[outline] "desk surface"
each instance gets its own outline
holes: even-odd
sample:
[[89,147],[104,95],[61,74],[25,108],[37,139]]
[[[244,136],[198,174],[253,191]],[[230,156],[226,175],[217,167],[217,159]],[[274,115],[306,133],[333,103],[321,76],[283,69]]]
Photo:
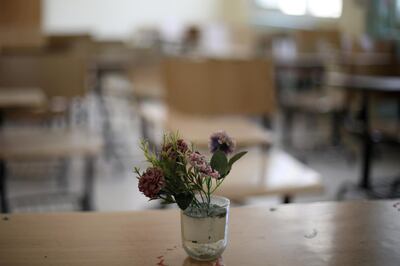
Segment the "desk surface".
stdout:
[[328,53],[300,53],[291,57],[279,57],[275,58],[275,64],[279,67],[309,68],[323,67],[327,64],[336,64],[348,66],[388,66],[391,62],[391,55],[386,53],[354,53],[339,51],[335,51]]
[[349,52],[339,51],[333,54],[333,60],[337,63],[342,65],[353,66],[383,66],[391,64],[392,55],[389,53],[366,52]]
[[326,84],[330,86],[339,87],[343,87],[351,89],[362,90],[374,91],[379,92],[393,92],[397,93],[400,92],[400,77],[384,76],[360,75],[356,75],[340,73],[332,72],[327,74]]
[[33,108],[40,107],[44,105],[46,101],[46,97],[42,90],[35,88],[0,88],[0,109],[11,108]]
[[[392,201],[369,202],[336,203],[298,204],[280,206],[274,208],[254,207],[232,208],[230,219],[230,238],[228,246],[219,265],[338,265],[344,266],[365,265],[399,266],[400,257],[400,204]],[[2,265],[182,265],[217,265],[219,264],[199,264],[188,259],[181,247],[179,214],[177,210],[116,213],[25,214],[0,215],[0,261]]]
[[[323,192],[324,188],[320,174],[316,171],[304,164],[285,152],[277,149],[273,149],[263,156],[251,152],[236,165],[224,183],[215,193],[227,197],[235,201],[242,202],[250,197],[261,196],[291,196],[295,197],[302,194],[314,194]],[[255,169],[263,171],[262,177]],[[264,161],[265,165],[261,165]],[[265,169],[260,168],[265,167]]]
[[44,129],[30,129],[28,130],[5,130],[0,132],[0,159],[25,159],[52,158],[65,157],[75,155],[89,156],[98,154],[102,148],[102,141],[100,137],[93,133],[86,130],[81,130],[77,129],[71,130],[56,129],[52,130]]

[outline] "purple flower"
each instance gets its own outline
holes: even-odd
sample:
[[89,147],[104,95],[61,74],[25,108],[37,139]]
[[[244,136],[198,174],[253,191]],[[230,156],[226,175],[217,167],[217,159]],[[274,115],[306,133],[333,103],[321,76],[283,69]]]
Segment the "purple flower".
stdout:
[[138,187],[140,192],[141,192],[146,196],[151,199],[155,199],[160,191],[165,185],[165,181],[163,173],[161,169],[154,167],[149,167],[143,175],[139,178],[139,182]]
[[196,169],[203,177],[205,176],[209,176],[213,178],[217,179],[221,176],[220,175],[217,170],[213,170],[209,163],[207,161],[204,155],[203,155],[198,152],[193,152],[188,155],[188,160],[190,165]]
[[229,154],[233,152],[236,146],[235,141],[224,131],[217,131],[210,136],[209,148],[212,154],[218,150],[220,150],[226,154]]
[[162,148],[162,150],[166,155],[169,158],[175,160],[178,158],[179,153],[185,154],[188,150],[188,146],[186,142],[182,139],[178,139],[176,145],[176,150],[173,144],[174,143],[169,143],[165,144]]

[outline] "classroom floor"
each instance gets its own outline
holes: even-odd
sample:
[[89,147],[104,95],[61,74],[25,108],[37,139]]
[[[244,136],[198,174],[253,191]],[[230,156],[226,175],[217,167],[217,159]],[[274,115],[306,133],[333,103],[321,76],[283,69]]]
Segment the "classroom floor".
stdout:
[[[102,156],[96,163],[97,178],[95,184],[95,195],[94,199],[96,210],[101,211],[114,211],[139,210],[159,207],[158,202],[150,202],[137,190],[137,181],[133,172],[133,166],[141,166],[145,168],[144,159],[138,147],[140,136],[140,122],[134,111],[129,84],[116,75],[104,81],[104,86],[108,88],[105,100],[111,118],[113,141],[118,160],[113,157]],[[326,190],[322,194],[298,196],[294,198],[294,202],[330,201],[336,199],[336,194],[341,184],[348,181],[356,182],[360,174],[360,161],[357,141],[345,136],[343,148],[329,148],[329,126],[323,117],[317,120],[318,124],[310,129],[308,119],[300,117],[295,121],[293,133],[293,147],[284,150],[320,173]],[[60,185],[52,178],[59,168],[59,162],[35,162],[31,163],[16,163],[10,167],[13,169],[9,184],[9,192],[11,196],[11,206],[15,212],[38,211],[66,211],[76,208],[74,204],[59,202],[55,198],[43,199],[36,204],[29,200],[21,200],[20,196],[36,194],[52,191],[59,194],[58,189]],[[393,177],[400,174],[400,150],[393,147],[379,146],[373,164],[373,176],[377,181],[386,180],[381,177]],[[260,162],[256,150],[251,149],[248,155],[233,169],[232,174],[242,178],[257,174],[255,164]],[[102,113],[99,107],[98,98],[93,94],[86,99],[86,105],[89,111],[89,126],[98,133],[102,134]],[[81,184],[82,159],[74,158],[71,162],[67,176],[69,191],[79,192]],[[278,115],[273,124],[276,138],[274,149],[282,149],[282,118]],[[276,204],[280,202],[277,197],[248,199],[247,204]]]

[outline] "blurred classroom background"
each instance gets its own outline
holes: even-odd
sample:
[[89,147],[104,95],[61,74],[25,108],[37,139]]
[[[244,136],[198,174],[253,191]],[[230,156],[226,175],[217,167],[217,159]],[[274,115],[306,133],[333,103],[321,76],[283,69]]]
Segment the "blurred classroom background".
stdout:
[[224,130],[235,138],[239,149],[249,150],[249,154],[235,166],[223,187],[217,194],[228,196],[237,205],[267,204],[366,199],[398,198],[400,194],[400,0],[393,0],[131,0],[0,0],[0,199],[2,212],[43,212],[93,210],[100,211],[137,210],[162,207],[155,201],[150,205],[137,188],[137,180],[133,172],[133,166],[147,167],[138,143],[145,137],[156,150],[164,132],[178,130],[183,138],[206,150],[209,134],[217,130]]

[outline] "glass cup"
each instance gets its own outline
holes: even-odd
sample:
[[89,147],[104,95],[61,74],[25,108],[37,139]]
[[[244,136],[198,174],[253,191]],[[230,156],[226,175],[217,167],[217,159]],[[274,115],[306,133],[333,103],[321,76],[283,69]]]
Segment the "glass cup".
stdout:
[[227,240],[230,202],[227,198],[216,196],[212,196],[210,202],[210,208],[193,207],[192,205],[185,210],[181,212],[181,225],[182,241],[183,247],[189,256],[195,260],[204,261],[209,261],[218,259],[226,248],[227,244]]

